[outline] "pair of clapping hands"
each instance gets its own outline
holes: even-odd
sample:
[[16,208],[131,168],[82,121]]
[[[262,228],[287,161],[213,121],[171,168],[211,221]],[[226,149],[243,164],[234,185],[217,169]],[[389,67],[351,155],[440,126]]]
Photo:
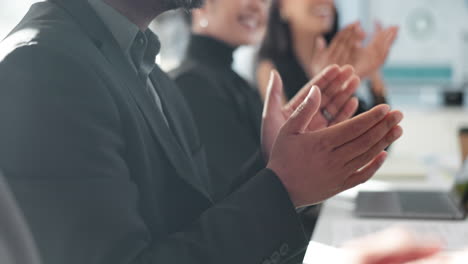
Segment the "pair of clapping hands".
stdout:
[[[285,106],[283,96],[283,85],[278,72],[272,72],[264,108],[262,130],[262,150],[268,163],[267,167],[275,172],[289,194],[292,202],[297,208],[319,203],[341,192],[365,182],[372,177],[384,162],[387,155],[385,149],[402,135],[403,131],[399,124],[404,117],[400,111],[392,111],[388,105],[378,106],[369,111],[351,119],[359,105],[353,95],[360,83],[359,78],[352,67],[332,65],[328,67],[312,80]],[[419,240],[403,231],[388,231],[352,243],[343,249],[349,255],[345,263],[358,264],[401,264],[424,259],[431,264],[449,264],[468,263],[468,252],[451,255],[436,255],[440,250],[440,245]]]
[[268,163],[267,167],[276,173],[288,192],[293,203],[297,208],[319,203],[341,192],[368,181],[382,165],[387,155],[384,150],[402,135],[402,129],[398,125],[404,116],[398,111],[391,111],[389,106],[385,105],[378,106],[371,110],[352,119],[347,120],[353,116],[358,106],[358,101],[353,95],[361,82],[351,66],[345,66],[341,67],[334,65],[328,67],[305,86],[288,104],[284,105],[282,80],[277,72],[272,72],[265,102],[262,130],[262,150]]
[[398,27],[392,26],[384,28],[379,22],[375,22],[375,31],[367,44],[363,44],[366,34],[361,27],[359,21],[347,26],[334,37],[331,43],[327,46],[325,40],[322,36],[318,37],[315,44],[314,56],[312,62],[310,70],[311,75],[315,76],[327,66],[332,64],[343,65],[353,65],[357,75],[361,78],[366,78],[370,77],[379,70],[384,63],[398,34]]

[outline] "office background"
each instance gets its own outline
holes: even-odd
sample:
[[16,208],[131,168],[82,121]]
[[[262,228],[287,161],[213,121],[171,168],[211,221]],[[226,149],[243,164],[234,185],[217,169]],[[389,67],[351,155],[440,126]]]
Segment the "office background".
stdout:
[[[383,72],[389,87],[389,97],[391,102],[399,106],[430,107],[439,107],[443,102],[443,90],[464,90],[468,79],[468,0],[414,0],[410,1],[400,0],[337,0],[342,26],[359,19],[367,32],[372,32],[374,21],[378,18],[384,25],[395,24],[401,27],[400,34]],[[166,14],[153,23],[152,27],[159,35],[163,42],[163,48],[158,60],[163,69],[169,70],[177,66],[180,60],[187,43],[188,30],[181,15],[173,12]],[[0,39],[3,39],[25,13],[30,5],[39,0],[0,0]],[[246,47],[238,50],[234,66],[239,73],[249,80],[253,81],[255,47]],[[366,97],[366,92],[362,88],[361,94]]]

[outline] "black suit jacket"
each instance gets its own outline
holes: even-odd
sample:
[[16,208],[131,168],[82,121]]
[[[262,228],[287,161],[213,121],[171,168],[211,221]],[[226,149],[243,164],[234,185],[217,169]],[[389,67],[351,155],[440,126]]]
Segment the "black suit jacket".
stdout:
[[232,70],[233,53],[235,49],[230,47],[226,44],[210,37],[193,35],[185,58],[180,67],[171,72],[171,76],[182,91],[194,117],[202,143],[205,147],[211,177],[210,181],[216,198],[223,197],[244,182],[251,176],[265,167],[265,163],[261,156],[260,149],[260,135],[262,108],[263,104],[257,92],[248,83]]
[[306,246],[303,232],[295,211],[284,188],[273,172],[265,169],[220,203],[214,204],[211,199],[203,148],[198,139],[193,121],[181,95],[164,73],[158,68],[152,74],[151,78],[159,92],[170,124],[169,129],[111,34],[84,0],[51,0],[35,4],[16,28],[0,45],[0,162],[36,239],[44,264],[61,264],[226,263],[258,263],[288,259]]
[[0,255],[0,264],[40,264],[38,253],[33,241],[29,230],[26,225],[22,214],[16,204],[14,197],[12,196],[8,186],[0,172]]

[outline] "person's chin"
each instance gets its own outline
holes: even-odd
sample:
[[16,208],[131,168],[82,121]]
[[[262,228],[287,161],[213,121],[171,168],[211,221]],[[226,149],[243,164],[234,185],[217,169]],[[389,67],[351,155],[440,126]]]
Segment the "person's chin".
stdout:
[[237,46],[246,46],[257,45],[259,43],[260,39],[259,37],[255,36],[246,36],[239,41]]
[[261,30],[260,32],[256,30],[249,29],[245,29],[244,27],[245,34],[242,36],[238,38],[240,45],[237,46],[255,45],[259,44],[262,39],[263,34],[262,34]]

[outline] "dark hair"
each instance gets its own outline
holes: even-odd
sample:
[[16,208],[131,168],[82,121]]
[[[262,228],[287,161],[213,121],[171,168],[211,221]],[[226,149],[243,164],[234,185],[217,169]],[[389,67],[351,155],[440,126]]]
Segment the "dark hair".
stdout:
[[[292,43],[291,30],[289,24],[281,18],[280,10],[279,5],[279,0],[273,0],[270,11],[269,18],[266,35],[260,47],[258,55],[259,59],[270,59],[279,57],[287,55],[292,52]],[[327,44],[331,43],[331,42],[338,32],[339,30],[339,19],[338,14],[335,7],[335,18],[333,26],[330,32],[326,33],[324,36]]]

